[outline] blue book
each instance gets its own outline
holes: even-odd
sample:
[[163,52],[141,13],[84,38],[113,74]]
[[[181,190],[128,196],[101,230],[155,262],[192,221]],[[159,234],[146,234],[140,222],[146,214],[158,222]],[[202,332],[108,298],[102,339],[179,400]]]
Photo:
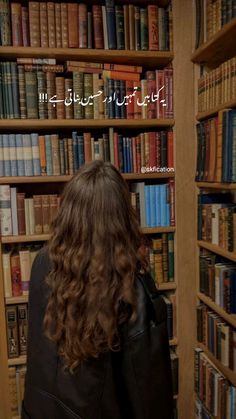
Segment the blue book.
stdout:
[[79,166],[79,156],[77,132],[73,131],[72,134],[72,141],[73,159],[73,170],[74,172],[78,170]]
[[146,225],[147,227],[151,227],[151,222],[150,205],[150,185],[145,185],[144,189],[145,201],[145,205],[146,221]]
[[79,135],[78,138],[78,168],[83,165],[85,161],[84,152],[84,140],[83,135]]
[[17,176],[17,164],[16,147],[16,143],[15,134],[9,134],[9,138],[8,136],[9,142],[10,162],[11,170],[11,176]]
[[123,174],[124,171],[124,161],[123,144],[123,137],[120,133],[118,136],[118,150],[119,156],[120,170]]
[[230,280],[230,313],[232,314],[236,314],[236,271],[232,271],[231,273]]
[[7,134],[3,134],[2,136],[3,140],[3,152],[4,168],[4,172],[5,176],[11,176],[11,172],[10,155],[9,141],[9,137]]
[[151,227],[155,227],[157,226],[156,221],[156,195],[155,186],[157,185],[150,185],[150,223]]
[[155,195],[155,199],[156,217],[156,224],[155,222],[156,227],[162,226],[161,225],[161,204],[160,185],[154,185]]
[[0,177],[4,176],[4,166],[3,151],[3,138],[1,133],[0,136]]
[[168,202],[166,205],[166,226],[170,226],[170,205]]
[[23,155],[23,145],[22,134],[16,134],[16,150],[17,166],[17,170],[18,176],[25,176],[24,158]]
[[53,175],[52,155],[52,150],[51,137],[49,134],[46,134],[45,137],[45,145],[46,163],[46,167],[47,175]]
[[25,174],[27,176],[33,176],[33,166],[32,147],[31,138],[30,134],[23,134],[22,138],[23,140],[23,154],[24,158]]
[[166,209],[167,201],[167,184],[164,184],[160,185],[160,193],[161,211],[161,226],[163,226],[163,227],[167,225],[167,213]]
[[34,176],[40,176],[41,174],[41,170],[39,152],[39,146],[38,133],[31,133],[32,150],[33,168]]
[[108,43],[108,48],[111,49],[117,49],[116,29],[115,9],[115,4],[114,0],[105,0],[106,12],[107,27]]

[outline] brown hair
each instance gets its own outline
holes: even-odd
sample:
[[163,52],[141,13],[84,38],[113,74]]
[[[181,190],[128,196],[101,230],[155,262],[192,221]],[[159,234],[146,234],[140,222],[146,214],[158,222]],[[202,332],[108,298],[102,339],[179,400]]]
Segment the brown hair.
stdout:
[[142,243],[142,235],[138,225],[136,215],[132,207],[128,186],[119,171],[110,163],[97,160],[83,165],[77,173],[66,186],[62,195],[60,208],[57,216],[52,224],[52,234],[48,244],[49,254],[52,264],[52,268],[47,278],[47,283],[50,290],[49,298],[44,319],[44,328],[46,336],[58,345],[59,354],[63,356],[65,365],[71,372],[84,360],[90,357],[96,357],[101,353],[108,350],[115,350],[119,348],[119,326],[131,316],[131,320],[135,318],[136,312],[136,296],[134,284],[137,267],[147,271],[147,264],[144,255],[138,251]]

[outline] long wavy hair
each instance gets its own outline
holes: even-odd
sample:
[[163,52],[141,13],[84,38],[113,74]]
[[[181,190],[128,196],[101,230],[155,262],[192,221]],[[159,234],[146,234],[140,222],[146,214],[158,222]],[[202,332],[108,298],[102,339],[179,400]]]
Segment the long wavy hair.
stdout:
[[44,319],[44,331],[47,337],[57,344],[58,352],[64,359],[64,366],[71,372],[83,361],[91,357],[97,358],[100,353],[110,350],[118,350],[120,346],[119,327],[129,318],[134,321],[136,314],[136,295],[134,283],[137,270],[148,270],[147,259],[143,253],[138,250],[142,248],[143,237],[137,221],[136,214],[132,207],[128,185],[118,170],[110,163],[97,160],[83,165],[66,186],[62,194],[60,208],[56,217],[52,224],[52,233],[48,244],[49,256],[53,266],[46,280],[49,287],[49,296]]

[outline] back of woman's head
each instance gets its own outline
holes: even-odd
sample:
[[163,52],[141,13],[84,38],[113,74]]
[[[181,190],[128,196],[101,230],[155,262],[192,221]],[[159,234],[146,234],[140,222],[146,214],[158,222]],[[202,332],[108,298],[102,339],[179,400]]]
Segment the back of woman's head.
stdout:
[[136,297],[134,283],[137,266],[145,268],[145,260],[138,251],[142,238],[135,213],[132,208],[128,186],[117,169],[109,163],[98,160],[82,166],[78,172],[66,186],[62,195],[60,208],[57,216],[52,225],[52,235],[48,245],[52,268],[47,279],[50,290],[49,298],[44,320],[45,334],[58,345],[59,352],[63,357],[66,365],[71,371],[84,360],[90,357],[97,357],[99,353],[114,349],[119,347],[119,327],[130,316],[134,318],[136,310]]

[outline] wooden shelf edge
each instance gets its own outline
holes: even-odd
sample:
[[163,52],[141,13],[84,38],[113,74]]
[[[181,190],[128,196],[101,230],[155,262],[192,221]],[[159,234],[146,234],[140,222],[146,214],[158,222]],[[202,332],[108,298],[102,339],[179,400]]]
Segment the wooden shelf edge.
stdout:
[[235,262],[236,262],[236,253],[234,252],[230,252],[216,245],[209,243],[205,241],[198,241],[197,243],[199,247],[201,247],[205,249],[213,252]]
[[21,365],[26,364],[26,355],[24,355],[16,358],[8,359],[8,366],[10,366]]
[[[195,63],[206,63],[211,65],[218,64],[232,57],[235,53],[234,44],[226,41],[229,40],[233,40],[236,33],[236,17],[229,22],[221,28],[221,30],[216,33],[212,38],[200,46],[192,55],[191,60]],[[224,45],[223,51],[221,50]]]
[[4,244],[16,243],[27,242],[43,241],[47,241],[50,237],[50,235],[48,234],[41,234],[37,235],[26,235],[8,236],[2,236],[1,238],[1,242]]
[[234,99],[223,104],[219,105],[216,107],[206,111],[200,112],[196,115],[196,119],[199,121],[209,118],[215,115],[221,110],[235,107],[236,105],[236,100]]
[[84,119],[0,119],[0,129],[11,130],[31,130],[36,129],[41,130],[50,129],[72,129],[79,128],[90,129],[103,128],[103,129],[112,127],[117,128],[130,128],[134,129],[143,128],[170,127],[174,125],[174,119],[153,119]]
[[15,304],[28,303],[28,295],[21,295],[23,296],[13,297],[9,297],[5,298],[5,303],[6,305]]
[[197,342],[197,346],[202,349],[210,360],[223,375],[235,386],[236,386],[236,373],[223,365],[207,348],[205,345],[199,342]]
[[236,328],[236,314],[230,314],[226,312],[223,308],[219,306],[207,296],[200,292],[199,293],[198,291],[197,296],[199,299],[213,310],[226,321],[230,324],[235,328]]
[[158,290],[163,291],[173,290],[177,288],[177,284],[174,282],[168,282],[170,283],[165,283],[157,284],[157,286]]
[[165,227],[145,227],[141,228],[142,232],[145,234],[155,234],[162,233],[175,232],[175,227],[169,226]]
[[234,183],[223,183],[211,182],[196,182],[196,186],[199,188],[208,189],[219,189],[232,190],[236,190],[236,182]]

